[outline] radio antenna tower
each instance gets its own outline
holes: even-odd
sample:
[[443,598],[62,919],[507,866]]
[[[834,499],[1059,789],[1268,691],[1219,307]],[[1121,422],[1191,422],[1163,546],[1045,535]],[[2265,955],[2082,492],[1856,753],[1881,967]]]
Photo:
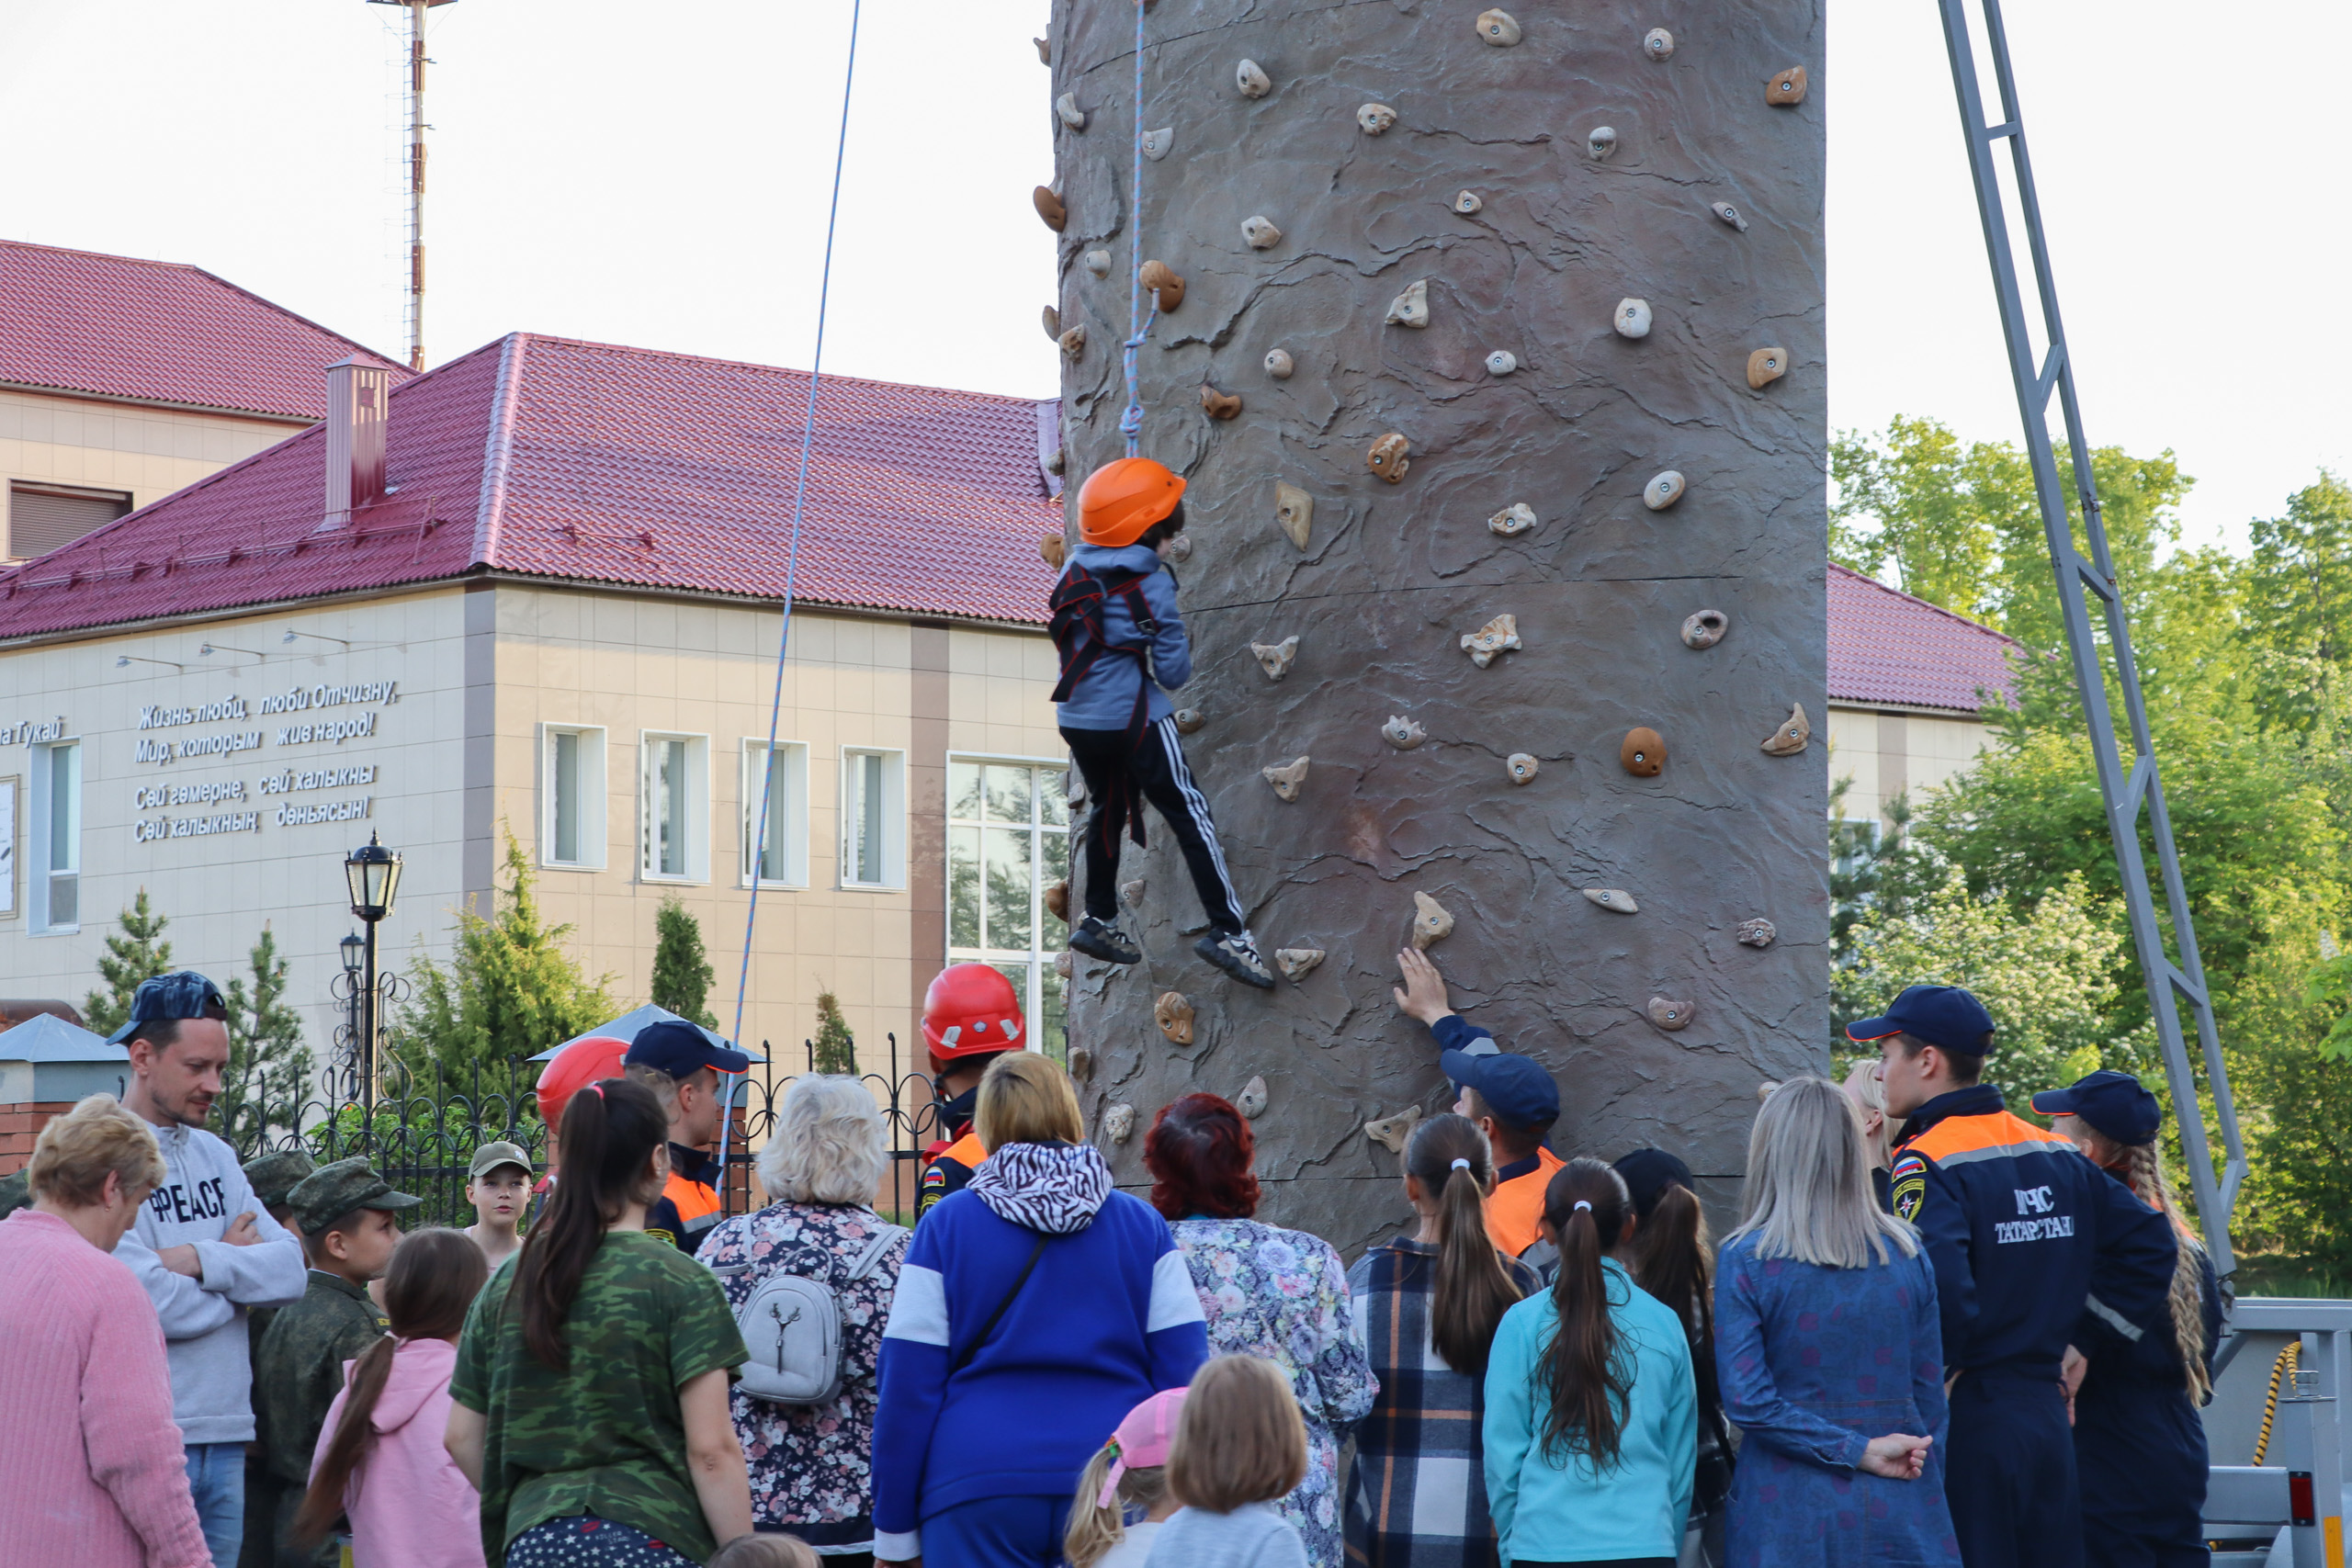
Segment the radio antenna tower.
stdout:
[[427,59],[424,51],[426,11],[451,0],[368,0],[371,4],[400,5],[410,16],[408,112],[409,158],[408,257],[409,276],[406,312],[412,370],[424,369],[424,255],[422,223],[426,163],[424,108]]

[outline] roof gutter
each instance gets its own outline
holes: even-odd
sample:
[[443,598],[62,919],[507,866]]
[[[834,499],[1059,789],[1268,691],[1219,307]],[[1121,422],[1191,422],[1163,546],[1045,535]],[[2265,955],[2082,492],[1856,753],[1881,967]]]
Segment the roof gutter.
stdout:
[[322,415],[253,410],[116,395],[0,378],[0,390],[39,396],[91,401],[114,406],[127,406],[307,427],[320,423]]

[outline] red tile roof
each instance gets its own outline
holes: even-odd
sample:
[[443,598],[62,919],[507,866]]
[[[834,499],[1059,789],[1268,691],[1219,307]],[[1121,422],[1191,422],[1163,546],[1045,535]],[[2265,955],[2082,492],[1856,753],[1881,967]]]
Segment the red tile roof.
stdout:
[[[389,403],[388,475],[394,492],[354,515],[354,527],[321,535],[325,430],[316,426],[0,578],[0,639],[457,578],[477,570],[775,599],[782,595],[808,377],[788,370],[517,333],[394,389]],[[1035,545],[1061,522],[1039,466],[1039,406],[1035,400],[829,377],[821,384],[796,586],[805,602],[1041,626],[1052,578]]]
[[1974,714],[1984,705],[1979,690],[2007,694],[2014,685],[2008,657],[2021,646],[2009,637],[1831,562],[1827,578],[1827,684],[1830,699],[1859,704],[1949,709]]
[[348,356],[395,367],[400,379],[412,372],[345,338],[195,266],[0,241],[0,383],[118,399],[314,420],[325,415],[323,367]]

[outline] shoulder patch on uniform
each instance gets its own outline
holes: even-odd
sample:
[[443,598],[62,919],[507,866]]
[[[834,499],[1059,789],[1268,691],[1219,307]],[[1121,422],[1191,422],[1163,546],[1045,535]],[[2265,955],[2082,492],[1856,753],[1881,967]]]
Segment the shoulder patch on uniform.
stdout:
[[648,1226],[644,1234],[650,1237],[663,1242],[674,1247],[679,1245],[677,1235],[667,1229]]
[[1892,1207],[1895,1214],[1906,1222],[1915,1222],[1923,1204],[1926,1193],[1925,1171],[1923,1166],[1907,1174],[1898,1174],[1893,1184],[1891,1195]]
[[1892,1169],[1892,1176],[1898,1180],[1907,1176],[1923,1175],[1927,1168],[1927,1162],[1923,1156],[1916,1153],[1902,1153],[1895,1158]]

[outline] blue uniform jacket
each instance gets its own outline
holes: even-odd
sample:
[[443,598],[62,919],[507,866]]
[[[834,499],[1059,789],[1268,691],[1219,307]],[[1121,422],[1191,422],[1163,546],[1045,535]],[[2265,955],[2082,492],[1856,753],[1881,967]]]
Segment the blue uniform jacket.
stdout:
[[2065,1347],[2114,1337],[2133,1344],[2166,1326],[2176,1244],[2168,1223],[2059,1136],[2008,1113],[1999,1089],[1982,1084],[1938,1096],[1910,1116],[1894,1151],[1890,1179],[1894,1211],[1920,1229],[1936,1277],[1946,1371],[2002,1373],[2056,1381]]
[[1139,658],[1114,656],[1099,659],[1080,681],[1069,700],[1058,705],[1058,724],[1065,728],[1125,731],[1130,724],[1139,684],[1147,687],[1147,723],[1156,724],[1174,711],[1165,691],[1182,687],[1192,676],[1189,642],[1177,604],[1177,581],[1154,549],[1139,545],[1111,547],[1080,544],[1071,554],[1070,564],[1103,578],[1114,572],[1142,572],[1141,593],[1151,613],[1152,629],[1148,633],[1138,627],[1125,594],[1108,595],[1102,613],[1104,639],[1112,645],[1148,645],[1149,670]]

